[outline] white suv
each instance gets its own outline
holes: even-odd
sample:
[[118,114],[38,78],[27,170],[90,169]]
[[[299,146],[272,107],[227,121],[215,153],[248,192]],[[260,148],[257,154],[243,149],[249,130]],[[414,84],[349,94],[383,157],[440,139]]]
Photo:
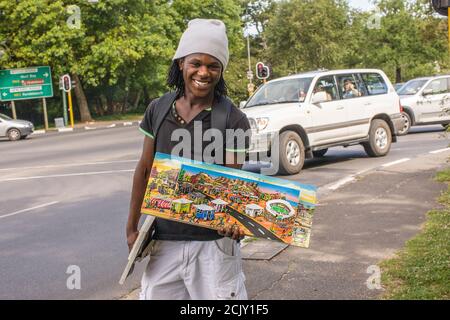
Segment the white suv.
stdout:
[[391,142],[397,142],[396,134],[403,126],[399,98],[387,76],[381,70],[371,69],[353,69],[332,71],[322,70],[285,77],[273,80],[260,87],[257,91],[243,107],[252,127],[250,153],[270,153],[272,148],[272,139],[279,133],[279,174],[294,174],[300,171],[306,158],[319,157],[324,155],[329,147],[362,144],[370,157],[385,156],[390,151]]
[[408,82],[398,91],[404,111],[402,115],[404,119],[404,127],[400,130],[399,134],[407,134],[411,126],[415,125],[438,124],[445,126],[450,123],[450,75],[438,76],[413,79]]

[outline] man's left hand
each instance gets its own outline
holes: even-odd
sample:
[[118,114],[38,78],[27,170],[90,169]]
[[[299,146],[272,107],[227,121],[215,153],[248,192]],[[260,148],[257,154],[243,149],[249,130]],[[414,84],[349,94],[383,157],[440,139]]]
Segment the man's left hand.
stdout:
[[219,235],[227,237],[231,237],[234,240],[242,240],[245,236],[245,234],[243,230],[237,225],[233,225],[231,226],[227,226],[222,228],[218,230]]

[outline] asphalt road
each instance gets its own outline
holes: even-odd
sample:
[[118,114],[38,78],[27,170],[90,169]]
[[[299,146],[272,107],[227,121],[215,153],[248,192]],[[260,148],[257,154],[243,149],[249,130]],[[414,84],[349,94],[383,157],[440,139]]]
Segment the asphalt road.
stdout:
[[[33,136],[28,139],[14,143],[0,139],[0,190],[1,194],[0,223],[0,299],[106,299],[119,298],[138,286],[143,266],[139,266],[125,286],[118,285],[118,280],[126,261],[128,251],[125,240],[125,231],[133,171],[141,151],[143,137],[135,126],[92,131]],[[322,159],[308,160],[301,174],[284,178],[317,185],[321,191],[346,181],[349,176],[400,160],[413,159],[421,155],[448,147],[449,141],[440,126],[414,127],[411,134],[399,138],[399,142],[393,145],[388,156],[381,158],[368,158],[360,146],[333,149]],[[68,289],[66,285],[69,276],[66,272],[71,265],[79,266],[81,273],[81,289]]]

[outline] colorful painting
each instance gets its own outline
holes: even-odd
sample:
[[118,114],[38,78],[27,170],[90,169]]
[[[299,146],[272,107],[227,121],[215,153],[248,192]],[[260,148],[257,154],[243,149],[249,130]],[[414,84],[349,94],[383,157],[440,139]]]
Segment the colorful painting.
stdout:
[[299,183],[295,181],[285,180],[221,166],[208,164],[161,153],[156,153],[141,211],[157,217],[218,230],[220,227],[238,225],[249,236],[269,239],[305,248],[309,246],[311,232],[312,220],[316,202],[316,187]]

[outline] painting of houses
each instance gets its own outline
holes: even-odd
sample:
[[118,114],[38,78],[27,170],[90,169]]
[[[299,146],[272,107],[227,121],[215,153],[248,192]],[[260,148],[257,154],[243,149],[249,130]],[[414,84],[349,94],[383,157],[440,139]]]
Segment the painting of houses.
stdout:
[[221,166],[199,162],[156,152],[151,173],[140,212],[165,219],[212,229],[236,225],[248,236],[260,237],[301,247],[308,247],[310,241],[312,222],[316,201],[316,187],[293,181],[275,178]]
[[179,198],[181,199],[177,199],[172,202],[172,210],[176,213],[180,214],[185,213],[187,214],[190,213],[190,212],[192,201],[184,198]]
[[214,220],[215,218],[215,210],[213,207],[203,204],[199,204],[201,205],[195,205],[195,215],[197,219],[206,220]]
[[256,204],[251,203],[251,204],[246,205],[245,210],[246,214],[250,216],[251,217],[256,217],[262,215],[265,209]]
[[212,201],[210,202],[213,204],[214,208],[217,212],[223,212],[226,206],[227,204],[228,206],[228,202],[225,201],[219,198]]

